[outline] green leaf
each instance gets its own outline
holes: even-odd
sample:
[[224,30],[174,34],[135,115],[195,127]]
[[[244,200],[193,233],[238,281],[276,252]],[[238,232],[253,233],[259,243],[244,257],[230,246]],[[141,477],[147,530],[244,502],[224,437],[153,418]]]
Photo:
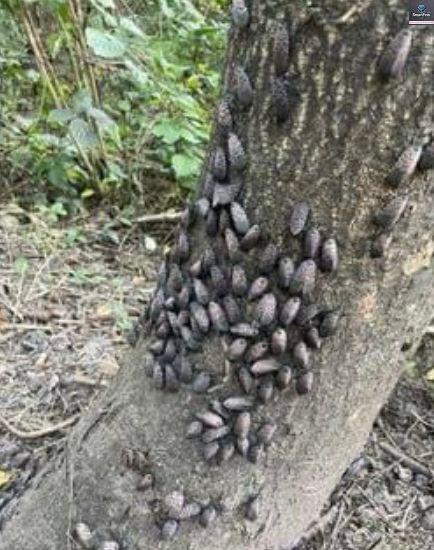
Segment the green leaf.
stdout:
[[121,17],[119,21],[120,25],[120,27],[124,29],[134,35],[140,38],[146,38],[146,36],[142,30],[129,18],[125,17]]
[[99,128],[103,130],[111,128],[117,126],[116,122],[108,115],[102,110],[92,107],[87,111],[88,115],[94,119]]
[[165,143],[170,145],[175,143],[183,137],[184,128],[182,126],[178,121],[171,119],[163,119],[153,127],[152,131],[153,135],[160,138]]
[[48,122],[52,122],[62,124],[66,123],[73,119],[76,116],[74,112],[70,109],[54,109],[52,110],[51,110],[48,116]]
[[181,153],[176,153],[178,154],[173,155],[171,161],[172,167],[174,171],[177,178],[181,180],[191,178],[197,175],[200,167],[200,159]]
[[98,56],[109,59],[118,58],[124,55],[126,48],[125,44],[115,37],[114,36],[94,28],[88,27],[86,30],[86,39],[89,46],[94,52]]
[[85,121],[79,118],[72,120],[69,126],[69,132],[72,137],[78,144],[81,148],[85,150],[94,149],[98,144],[98,140],[96,135],[93,131],[89,124]]
[[83,114],[87,112],[92,106],[92,99],[89,93],[85,90],[78,90],[74,95],[72,99],[72,107],[73,111],[77,114]]

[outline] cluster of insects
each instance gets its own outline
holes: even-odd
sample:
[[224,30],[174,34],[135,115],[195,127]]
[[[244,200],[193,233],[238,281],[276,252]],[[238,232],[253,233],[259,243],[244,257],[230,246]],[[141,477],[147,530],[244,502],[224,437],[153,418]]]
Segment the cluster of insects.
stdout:
[[[152,355],[146,358],[146,372],[152,378],[156,388],[175,392],[182,386],[198,393],[206,393],[222,380],[199,366],[194,354],[200,353],[208,338],[218,336],[225,354],[222,387],[204,409],[193,414],[194,418],[187,428],[187,437],[201,439],[203,459],[217,463],[227,461],[237,452],[255,464],[260,462],[276,431],[276,426],[271,422],[257,423],[254,412],[260,405],[269,403],[293,386],[299,395],[309,393],[314,381],[311,356],[336,329],[340,313],[319,303],[317,282],[322,273],[330,274],[338,268],[338,244],[332,236],[324,237],[313,224],[311,208],[306,202],[296,202],[288,213],[287,230],[293,243],[291,252],[280,250],[258,224],[252,223],[243,205],[243,172],[247,163],[246,152],[234,126],[234,105],[242,110],[249,109],[253,101],[253,88],[243,67],[237,67],[233,81],[233,101],[221,100],[216,115],[217,137],[199,198],[188,206],[184,212],[175,246],[161,266],[157,288],[144,321],[154,337],[149,349]],[[280,24],[276,30],[273,53],[276,80],[286,77],[289,62],[290,36],[286,25]],[[250,23],[244,2],[236,1],[232,9],[234,23],[242,28]],[[192,228],[203,231],[213,244],[197,252],[190,238]]]
[[[199,440],[203,459],[216,465],[226,462],[237,453],[255,464],[261,462],[279,427],[271,421],[264,420],[264,410],[282,394],[307,394],[314,385],[313,355],[337,329],[340,315],[338,310],[321,303],[319,279],[337,271],[339,261],[338,244],[333,235],[325,235],[314,225],[310,205],[302,201],[294,204],[288,215],[287,228],[291,250],[281,250],[259,224],[252,222],[244,206],[244,174],[248,157],[235,125],[237,112],[249,110],[254,100],[254,90],[248,74],[242,66],[237,66],[231,78],[230,92],[225,94],[216,111],[216,139],[198,199],[186,206],[174,249],[166,257],[159,271],[157,288],[141,324],[154,337],[144,362],[146,372],[158,389],[175,392],[181,388],[206,396],[203,409],[192,412],[192,418],[186,429],[186,438]],[[274,72],[272,99],[277,123],[288,118],[294,92],[288,72],[292,42],[289,23],[280,23],[275,29],[272,56]],[[196,518],[206,527],[216,516],[216,508],[186,501],[183,494],[175,491],[163,500],[164,518],[161,522],[161,538],[170,540],[178,532],[181,520]],[[408,180],[418,167],[425,170],[433,167],[433,144],[406,148],[388,176],[389,183],[397,188]],[[411,45],[411,33],[403,30],[390,44],[377,64],[380,78],[386,80],[401,76]],[[390,231],[403,214],[408,202],[406,195],[392,200],[374,219],[380,231],[372,247],[372,256],[382,256],[390,240]],[[219,340],[223,353],[221,373],[209,372],[201,365],[200,354],[210,340]],[[243,30],[250,25],[251,15],[244,0],[233,0],[231,10],[234,27]],[[245,516],[253,521],[258,515],[258,500],[255,496],[246,503]],[[200,246],[193,239],[198,235],[205,236]]]
[[[408,183],[417,170],[424,171],[434,168],[434,144],[431,137],[431,141],[423,141],[410,145],[404,149],[387,175],[386,180],[387,184],[398,190]],[[408,203],[408,194],[403,194],[394,198],[379,212],[374,216],[373,220],[378,229],[371,248],[371,256],[376,257],[381,257],[385,255],[392,241],[392,230],[404,213]],[[382,80],[387,81],[401,77],[403,73],[411,48],[412,40],[412,32],[408,29],[403,29],[392,39],[379,59],[377,67],[379,76]]]

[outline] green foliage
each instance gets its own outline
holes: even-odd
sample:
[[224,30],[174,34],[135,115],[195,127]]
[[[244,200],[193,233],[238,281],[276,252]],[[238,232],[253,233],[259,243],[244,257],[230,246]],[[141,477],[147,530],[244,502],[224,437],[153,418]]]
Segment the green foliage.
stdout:
[[[127,197],[141,184],[143,196],[154,191],[148,187],[156,175],[174,181],[174,193],[179,188],[194,189],[209,133],[211,108],[218,92],[219,74],[225,38],[227,1],[157,0],[146,2],[121,2],[113,0],[92,0],[78,4],[89,9],[82,19],[72,12],[68,0],[35,0],[31,4],[18,1],[9,4],[12,10],[0,9],[0,59],[3,77],[0,99],[2,105],[1,120],[5,131],[0,132],[0,172],[7,179],[25,181],[27,189],[68,211],[81,206],[86,198],[120,195]],[[41,59],[31,49],[23,31],[31,38],[17,5],[25,6],[39,28],[48,61],[48,72],[41,68]]]

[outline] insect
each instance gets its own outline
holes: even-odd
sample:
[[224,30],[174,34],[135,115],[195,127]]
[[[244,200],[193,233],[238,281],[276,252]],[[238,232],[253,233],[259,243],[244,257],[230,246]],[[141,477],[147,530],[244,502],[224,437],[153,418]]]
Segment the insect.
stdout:
[[228,137],[228,153],[230,165],[233,168],[238,171],[240,171],[244,169],[246,165],[246,157],[244,149],[237,135],[231,132]]
[[215,178],[220,181],[226,179],[227,170],[227,166],[226,157],[224,151],[222,147],[217,147],[214,153],[212,164],[212,173]]
[[403,71],[411,48],[412,36],[410,29],[404,29],[397,34],[391,41],[380,58],[378,64],[378,72],[381,78],[385,80],[402,76]]
[[396,224],[403,214],[408,203],[408,196],[398,197],[392,200],[385,208],[375,215],[374,220],[376,224],[380,226],[384,229],[390,229]]
[[300,202],[295,204],[292,210],[289,222],[289,228],[292,235],[295,236],[301,233],[304,229],[307,222],[310,210],[309,205],[305,202]]
[[283,24],[279,24],[276,28],[274,32],[273,51],[273,59],[276,75],[282,75],[288,70],[289,60],[290,38],[287,26]]
[[246,5],[245,0],[232,0],[232,6],[231,10],[232,18],[234,25],[240,28],[245,28],[249,23],[249,18],[250,18],[248,9]]
[[419,145],[414,145],[408,147],[404,150],[387,176],[387,182],[394,187],[396,187],[408,181],[414,173],[420,159],[422,152],[422,147]]
[[253,101],[253,91],[251,83],[249,77],[243,68],[239,67],[236,72],[235,79],[235,87],[236,95],[238,102],[242,108],[246,109],[250,107]]

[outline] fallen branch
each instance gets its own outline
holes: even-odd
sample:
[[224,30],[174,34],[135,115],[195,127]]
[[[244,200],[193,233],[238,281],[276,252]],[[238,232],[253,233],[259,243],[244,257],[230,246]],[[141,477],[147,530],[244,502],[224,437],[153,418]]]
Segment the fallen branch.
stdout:
[[378,442],[380,448],[385,452],[413,471],[413,472],[421,474],[427,477],[431,480],[434,480],[434,472],[427,466],[419,462],[405,454],[401,450],[391,446],[389,444],[382,442]]
[[14,435],[22,439],[37,439],[57,432],[72,425],[79,419],[80,415],[76,414],[65,420],[57,424],[45,427],[38,430],[30,431],[26,432],[16,428],[10,424],[7,420],[0,416],[0,424],[7,430]]
[[133,220],[136,223],[142,223],[163,222],[167,221],[174,222],[180,220],[183,212],[163,212],[165,213],[154,214],[142,216]]

